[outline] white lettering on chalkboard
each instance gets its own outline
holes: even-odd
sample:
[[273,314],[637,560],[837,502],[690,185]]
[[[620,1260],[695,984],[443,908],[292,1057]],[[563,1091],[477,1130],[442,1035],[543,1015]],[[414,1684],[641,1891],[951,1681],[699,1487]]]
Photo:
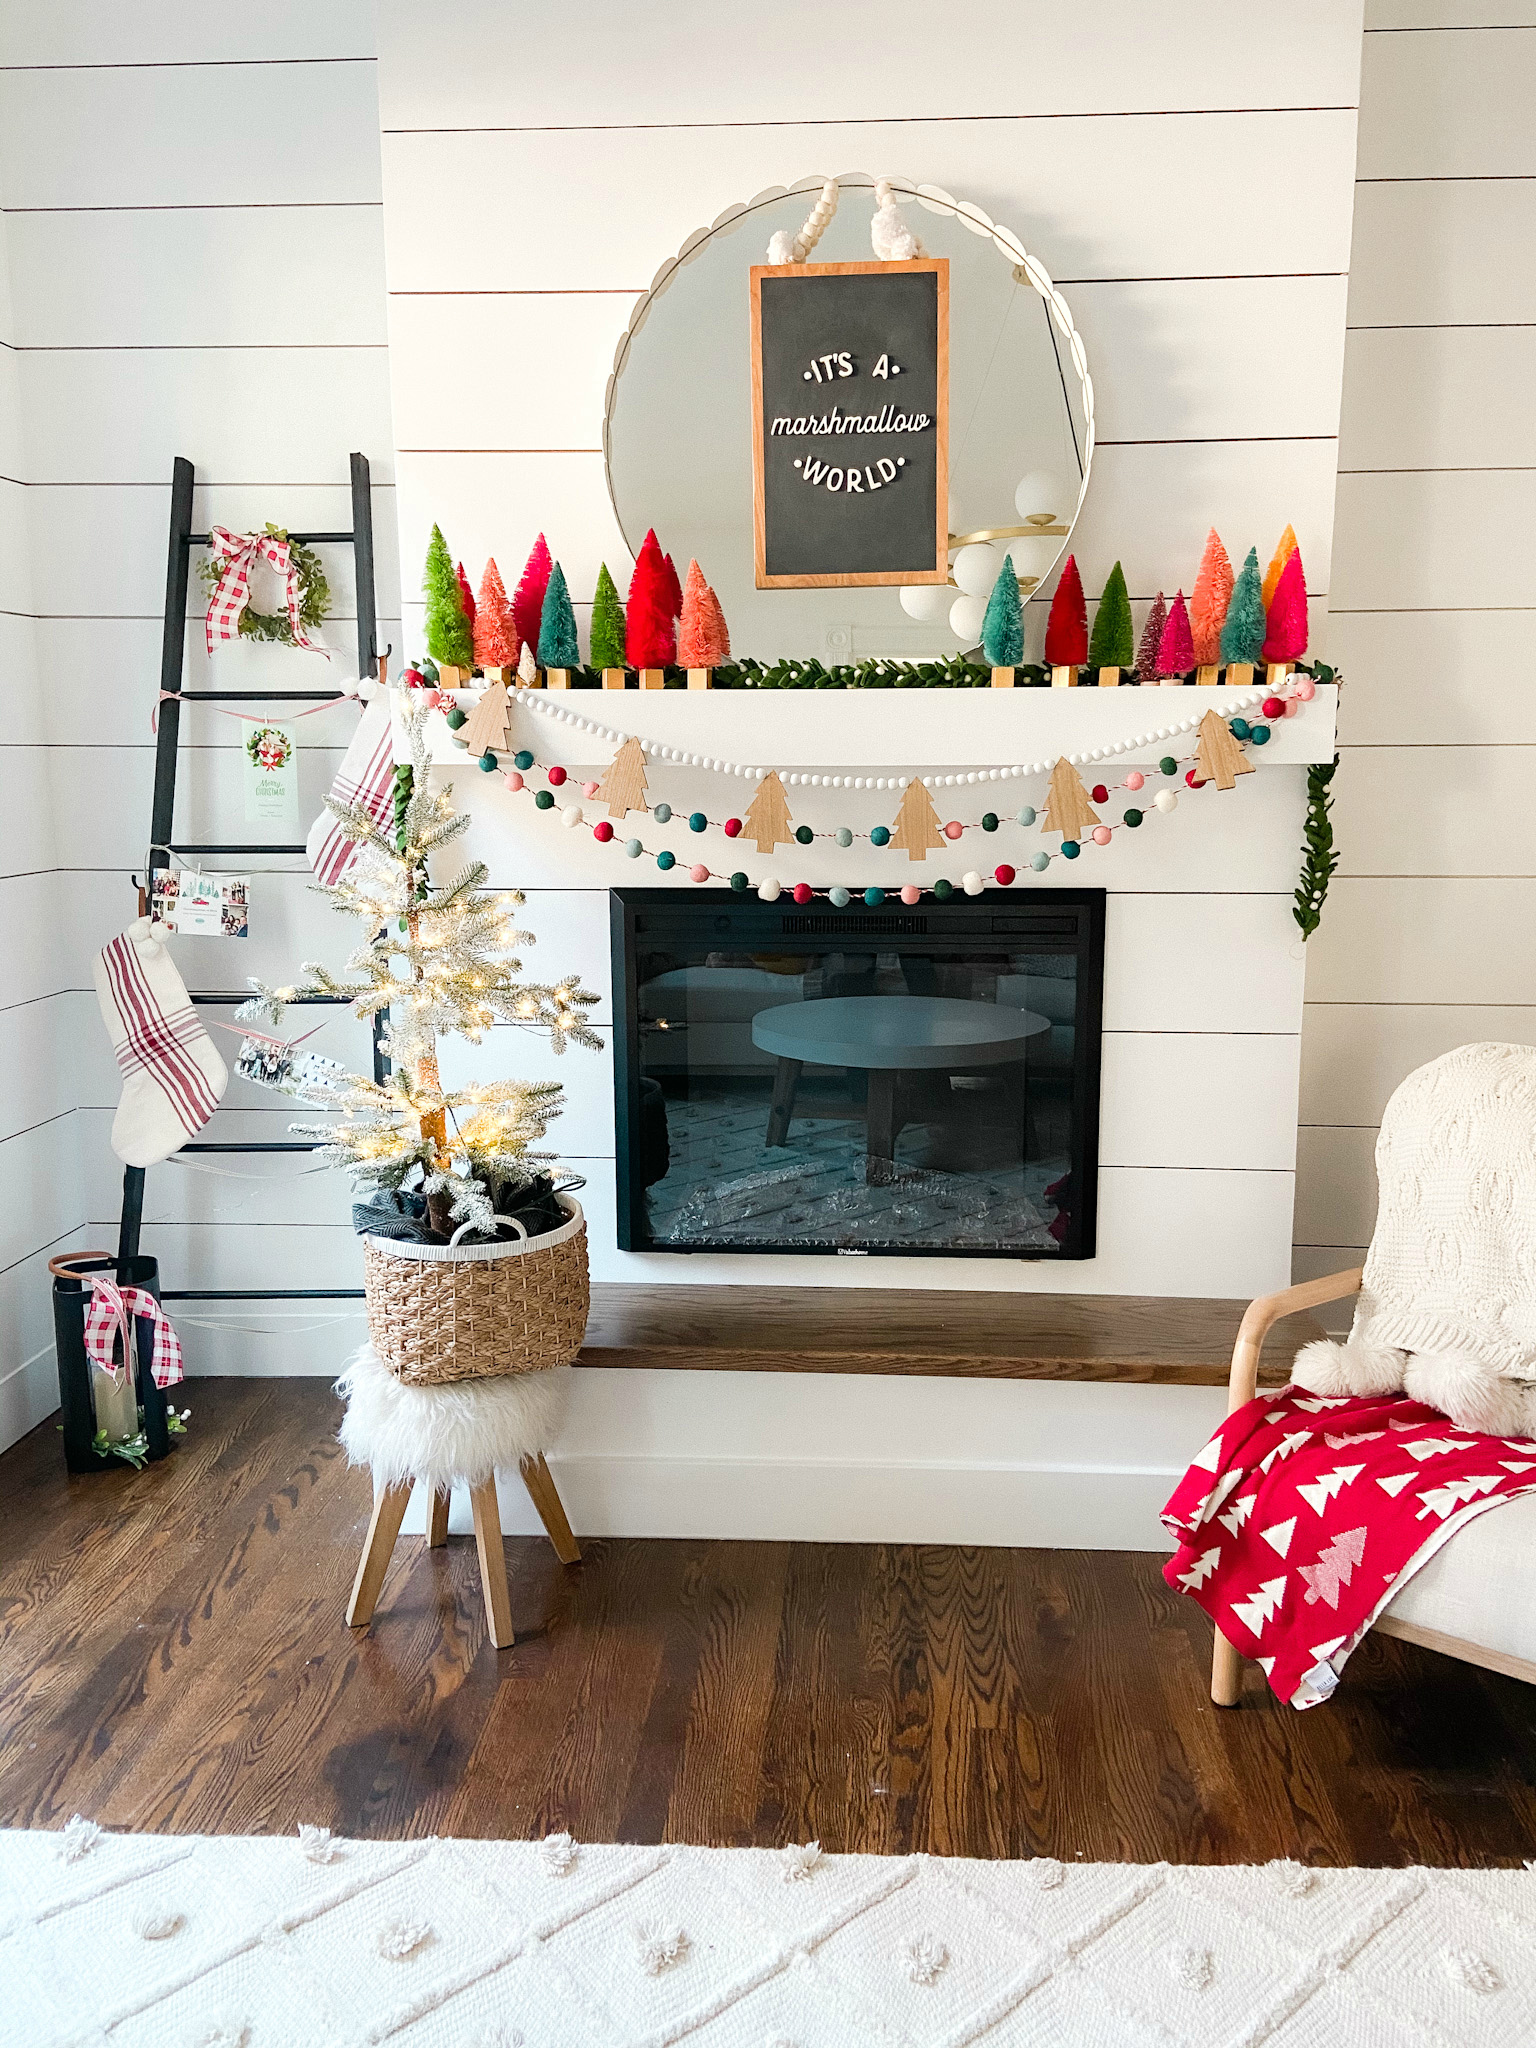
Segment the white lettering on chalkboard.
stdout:
[[769,425],[770,437],[806,434],[817,436],[865,433],[877,434],[926,430],[934,423],[925,413],[906,414],[887,405],[877,414],[843,414],[839,408],[820,416],[776,416]]
[[878,490],[895,481],[899,467],[905,465],[905,458],[879,458],[871,465],[866,465],[861,476],[856,467],[847,469],[831,468],[812,457],[794,459],[793,466],[801,471],[802,480],[834,492],[842,491],[846,494],[861,494]]

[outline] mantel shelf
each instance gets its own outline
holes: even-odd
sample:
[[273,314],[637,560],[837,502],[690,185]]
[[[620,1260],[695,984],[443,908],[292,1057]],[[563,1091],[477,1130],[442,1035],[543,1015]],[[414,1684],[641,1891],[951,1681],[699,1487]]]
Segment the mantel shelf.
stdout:
[[[1193,734],[1158,740],[1156,733],[1215,709],[1230,716],[1248,693],[1223,687],[1169,690],[1131,689],[949,689],[689,692],[680,690],[549,693],[547,701],[618,732],[714,758],[784,770],[895,769],[949,771],[1041,762],[1143,738],[1145,743],[1114,757],[1127,766],[1190,749]],[[1334,754],[1338,685],[1322,685],[1296,716],[1275,721],[1269,743],[1249,755],[1257,767],[1290,766],[1331,761]],[[513,745],[570,765],[605,765],[612,755],[612,742],[583,733],[514,701],[509,719]],[[465,759],[440,716],[429,726],[432,758],[445,764]]]

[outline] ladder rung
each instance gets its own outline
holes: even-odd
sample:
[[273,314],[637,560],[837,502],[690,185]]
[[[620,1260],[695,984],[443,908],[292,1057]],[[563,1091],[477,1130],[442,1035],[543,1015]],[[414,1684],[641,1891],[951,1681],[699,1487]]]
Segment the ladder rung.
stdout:
[[276,854],[293,855],[306,853],[305,844],[239,843],[172,843],[166,850],[179,854],[193,853],[198,854]]
[[348,693],[341,691],[232,691],[178,691],[169,701],[190,702],[201,701],[341,701]]
[[308,1153],[322,1149],[321,1144],[296,1141],[235,1141],[221,1142],[205,1141],[184,1144],[174,1156],[189,1152],[242,1154],[255,1153]]
[[[329,544],[356,544],[355,533],[349,530],[337,532],[290,532],[287,537],[291,541],[306,545]],[[211,538],[208,533],[193,533],[186,535],[186,546],[208,546]]]
[[[231,992],[192,992],[189,999],[195,1004],[242,1004],[256,999],[250,991],[245,993]],[[353,998],[336,995],[313,995],[308,997],[298,996],[291,999],[292,1005],[311,1004],[349,1004]]]

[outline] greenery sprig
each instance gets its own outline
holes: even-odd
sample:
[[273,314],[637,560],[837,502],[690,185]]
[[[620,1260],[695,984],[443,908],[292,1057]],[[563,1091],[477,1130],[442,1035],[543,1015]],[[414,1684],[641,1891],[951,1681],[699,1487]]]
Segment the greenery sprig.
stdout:
[[[1330,814],[1334,800],[1329,787],[1340,763],[1337,751],[1330,763],[1315,763],[1309,768],[1307,785],[1308,799],[1300,880],[1294,895],[1293,915],[1306,941],[1318,928],[1329,885],[1341,857],[1335,848]],[[1319,662],[1301,665],[1316,681],[1327,684],[1337,680],[1336,670]]]

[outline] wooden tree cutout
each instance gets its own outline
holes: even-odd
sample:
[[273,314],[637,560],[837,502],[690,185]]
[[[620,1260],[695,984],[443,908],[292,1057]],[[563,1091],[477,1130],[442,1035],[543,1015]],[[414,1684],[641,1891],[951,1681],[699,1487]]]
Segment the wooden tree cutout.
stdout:
[[1041,830],[1061,832],[1064,840],[1081,842],[1100,821],[1089,800],[1087,791],[1075,767],[1063,757],[1058,759],[1051,775],[1045,813],[1041,822]]
[[468,716],[458,735],[475,758],[503,749],[508,745],[508,699],[506,685],[499,678],[487,686],[478,704]]
[[1198,729],[1199,738],[1197,764],[1201,779],[1213,781],[1221,791],[1233,788],[1237,774],[1254,772],[1254,764],[1245,756],[1228,723],[1216,710],[1205,713]]
[[772,853],[777,844],[790,842],[792,821],[783,785],[775,771],[769,771],[761,780],[743,819],[743,829],[746,836],[754,840],[760,854]]
[[602,782],[598,792],[598,800],[606,802],[610,818],[622,818],[630,810],[648,809],[643,745],[637,737],[630,736],[621,747]]
[[910,861],[922,861],[930,848],[942,848],[946,842],[939,825],[938,816],[928,791],[919,779],[914,778],[906,786],[889,843],[894,848],[906,850]]

